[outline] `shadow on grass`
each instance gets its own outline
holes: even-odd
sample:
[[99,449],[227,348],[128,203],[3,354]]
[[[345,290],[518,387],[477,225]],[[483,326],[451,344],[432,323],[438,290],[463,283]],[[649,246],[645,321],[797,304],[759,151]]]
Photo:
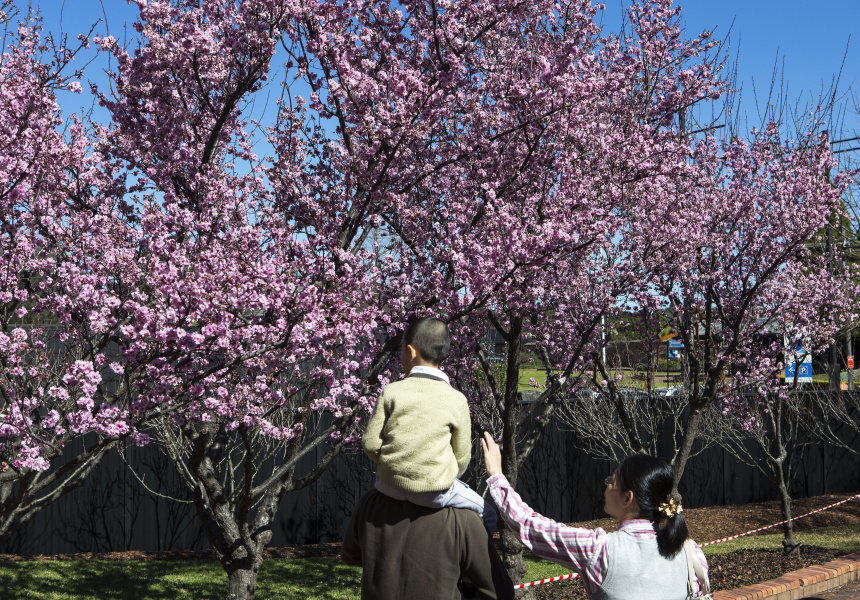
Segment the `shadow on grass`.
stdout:
[[[219,600],[226,595],[227,576],[217,561],[139,561],[117,562],[87,561],[52,562],[21,562],[0,564],[0,588],[2,597],[22,600]],[[346,565],[336,557],[298,560],[271,559],[264,562],[259,575],[256,600],[283,600],[297,598],[311,598],[321,600],[359,600],[361,570]]]
[[[0,597],[25,600],[219,600],[226,595],[227,576],[215,560],[189,561],[114,562],[92,561],[0,563]],[[256,600],[283,600],[301,598],[320,600],[360,600],[361,569],[345,565],[339,558],[309,558],[305,559],[271,559],[264,561],[258,579]],[[538,579],[566,572],[563,567],[530,555],[530,574]]]
[[361,569],[345,565],[339,558],[315,558],[296,560],[266,560],[262,566],[258,581],[256,600],[278,600],[290,598],[312,598],[318,600],[358,600],[360,596]]
[[218,599],[224,597],[226,590],[226,576],[217,562],[207,561],[168,562],[164,561],[142,562],[138,561],[120,562],[72,561],[68,562],[23,562],[0,565],[0,588],[18,600],[125,600],[138,599],[153,600]]

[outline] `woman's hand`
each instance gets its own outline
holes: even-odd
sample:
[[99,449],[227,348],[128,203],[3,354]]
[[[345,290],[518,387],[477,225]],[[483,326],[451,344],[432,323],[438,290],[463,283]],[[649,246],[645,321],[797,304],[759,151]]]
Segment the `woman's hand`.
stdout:
[[493,476],[498,474],[502,474],[502,470],[501,455],[499,446],[492,438],[490,432],[484,432],[483,437],[481,441],[486,469],[489,476]]

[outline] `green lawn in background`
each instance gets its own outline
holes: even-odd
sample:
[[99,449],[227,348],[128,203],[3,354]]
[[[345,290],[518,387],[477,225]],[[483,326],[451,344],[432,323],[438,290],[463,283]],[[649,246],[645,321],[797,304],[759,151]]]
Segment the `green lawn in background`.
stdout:
[[[805,545],[816,546],[848,552],[860,552],[860,523],[848,524],[797,532],[793,532],[795,539]],[[764,534],[756,534],[703,548],[705,555],[726,553],[745,548],[766,549],[782,549],[783,534],[780,530],[778,533]]]
[[[546,379],[546,371],[541,368],[520,368],[519,391],[537,389],[530,385],[530,378],[534,378],[538,386],[544,386]],[[675,379],[680,373],[675,369],[668,373],[669,379],[668,383],[666,371],[658,369],[655,373],[654,388],[663,388],[678,385]],[[619,387],[644,388],[644,382],[631,377],[633,372],[629,369],[612,370],[612,375],[621,374],[622,378],[618,383]],[[828,375],[818,374],[813,376],[813,383],[819,386],[828,384]],[[843,381],[847,381],[847,371],[842,371]],[[783,377],[780,382],[784,382]]]
[[[22,600],[211,600],[223,598],[226,588],[226,575],[215,560],[184,560],[180,561],[134,561],[118,562],[96,561],[59,561],[0,563],[0,588],[2,596]],[[359,600],[360,569],[347,566],[338,558],[310,558],[306,559],[269,559],[264,562],[259,578],[256,599],[261,600],[313,599],[324,600]],[[796,538],[804,544],[851,552],[860,551],[860,524],[848,524],[794,533]],[[758,534],[704,548],[707,555],[729,552],[743,548],[781,549],[782,533]],[[569,569],[525,552],[529,568],[527,579],[536,580],[567,574]]]
[[538,385],[543,386],[546,381],[546,371],[542,369],[522,368],[520,370],[519,391],[537,389],[530,385],[530,378],[534,378]]
[[[530,378],[534,378],[536,383],[540,386],[544,385],[546,381],[546,371],[542,369],[530,368],[520,368],[519,391],[536,389],[530,383]],[[617,382],[620,387],[644,388],[644,382],[630,377],[633,371],[627,370],[620,370],[618,371],[613,371],[613,376],[617,373],[623,376],[622,380]],[[666,374],[662,371],[658,371],[655,376],[655,380],[654,384],[655,388],[662,388],[678,384],[672,380],[666,383]],[[670,372],[670,377],[678,376],[678,372]]]

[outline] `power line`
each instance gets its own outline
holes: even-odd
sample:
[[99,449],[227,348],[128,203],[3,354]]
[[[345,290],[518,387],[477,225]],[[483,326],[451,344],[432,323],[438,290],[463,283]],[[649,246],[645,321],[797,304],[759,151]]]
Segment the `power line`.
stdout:
[[831,144],[835,144],[847,142],[852,141],[860,140],[860,135],[856,137],[850,138],[846,138],[844,139],[831,142]]

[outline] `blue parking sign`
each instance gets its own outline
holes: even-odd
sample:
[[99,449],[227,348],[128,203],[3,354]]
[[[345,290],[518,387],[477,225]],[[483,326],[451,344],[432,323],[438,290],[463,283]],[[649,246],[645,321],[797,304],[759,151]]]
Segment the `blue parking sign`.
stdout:
[[[798,374],[797,381],[800,383],[813,381],[812,376],[812,356],[808,354],[803,358],[803,362],[800,363],[800,370]],[[786,383],[793,383],[797,366],[797,362],[790,362],[786,364],[785,371],[785,375]],[[795,360],[796,360],[796,357],[790,357]]]

